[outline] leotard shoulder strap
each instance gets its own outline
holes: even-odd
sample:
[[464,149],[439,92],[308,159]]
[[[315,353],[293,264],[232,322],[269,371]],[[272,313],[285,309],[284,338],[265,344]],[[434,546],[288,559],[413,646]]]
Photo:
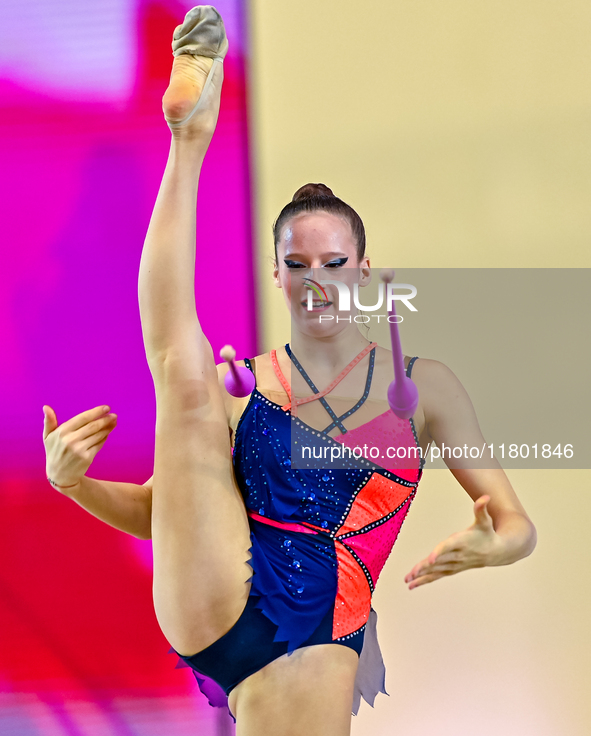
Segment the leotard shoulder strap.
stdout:
[[[289,404],[282,407],[285,411],[291,409],[292,416],[297,416],[297,406],[316,400],[320,400],[333,421],[324,431],[325,433],[337,426],[344,435],[347,431],[341,421],[355,412],[367,399],[371,385],[375,362],[375,349],[378,343],[370,343],[351,361],[328,387],[321,391],[316,387],[291,350],[288,343],[285,347],[286,351],[292,361],[313,391],[314,395],[294,400],[291,393],[291,388],[279,366],[275,349],[271,353],[271,361],[276,374],[289,398]],[[334,389],[345,377],[369,352],[370,360],[364,393],[355,406],[340,417],[336,415],[324,397]]]
[[292,395],[291,394],[291,388],[280,367],[278,361],[275,348],[270,352],[270,356],[273,368],[276,375],[280,381],[288,397],[289,402],[280,408],[285,411],[291,410]]
[[410,359],[406,372],[407,377],[411,378],[412,367],[413,369],[414,364],[418,358],[418,356],[415,356]]
[[[330,416],[333,422],[324,429],[324,433],[327,433],[337,426],[343,435],[348,431],[342,423],[342,420],[354,413],[367,400],[371,386],[375,362],[375,343],[368,346],[346,367],[329,388],[326,392],[320,392],[314,384],[291,350],[288,343],[285,348],[290,358],[304,379],[317,396],[309,398],[318,398]],[[369,349],[370,355],[370,359],[364,392],[360,400],[349,410],[338,418],[324,397],[332,388],[346,376],[359,361],[363,357],[367,354]]]

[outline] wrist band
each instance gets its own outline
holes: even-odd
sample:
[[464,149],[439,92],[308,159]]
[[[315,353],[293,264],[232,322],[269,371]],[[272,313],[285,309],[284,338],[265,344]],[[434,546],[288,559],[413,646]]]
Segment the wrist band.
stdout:
[[47,479],[51,485],[56,487],[59,488],[68,488],[76,486],[79,482],[74,484],[65,486],[57,484],[57,483],[47,476]]

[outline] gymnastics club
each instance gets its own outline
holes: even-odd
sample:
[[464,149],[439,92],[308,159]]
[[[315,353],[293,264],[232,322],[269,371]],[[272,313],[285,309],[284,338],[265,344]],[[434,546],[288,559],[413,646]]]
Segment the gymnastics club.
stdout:
[[220,351],[220,357],[227,362],[229,366],[229,371],[225,374],[224,382],[226,389],[230,395],[239,398],[245,397],[252,393],[255,387],[255,378],[252,372],[245,367],[238,367],[235,362],[236,352],[231,345],[226,345]]
[[[403,358],[398,327],[394,305],[394,299],[391,299],[391,309],[388,309],[395,380],[389,384],[387,395],[390,408],[400,419],[408,419],[413,416],[418,405],[418,390],[411,378],[406,375]],[[383,269],[380,274],[381,280],[388,286],[394,279],[395,271]],[[386,301],[388,298],[388,289],[386,285]]]

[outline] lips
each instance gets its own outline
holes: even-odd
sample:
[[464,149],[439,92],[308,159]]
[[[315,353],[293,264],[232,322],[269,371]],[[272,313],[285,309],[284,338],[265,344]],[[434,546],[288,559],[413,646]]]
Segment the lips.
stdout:
[[329,308],[334,303],[331,301],[314,299],[312,303],[312,309],[310,310],[308,308],[308,301],[306,300],[302,301],[301,303],[305,310],[314,312],[323,311]]

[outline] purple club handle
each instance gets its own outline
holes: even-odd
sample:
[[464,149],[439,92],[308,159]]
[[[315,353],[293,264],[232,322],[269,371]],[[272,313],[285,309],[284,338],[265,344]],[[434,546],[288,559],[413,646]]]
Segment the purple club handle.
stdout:
[[224,382],[226,389],[230,395],[239,398],[245,397],[252,393],[255,387],[256,382],[253,373],[245,367],[238,367],[235,362],[236,351],[229,345],[225,345],[220,352],[220,357],[227,362],[229,366],[229,371],[225,374]]
[[[419,396],[416,384],[405,373],[403,357],[397,321],[389,321],[392,347],[395,380],[389,384],[387,395],[389,405],[393,412],[401,419],[408,419],[413,416],[418,405]],[[394,271],[384,269],[381,273],[381,279],[386,285],[394,281]],[[396,316],[393,299],[389,315]]]

